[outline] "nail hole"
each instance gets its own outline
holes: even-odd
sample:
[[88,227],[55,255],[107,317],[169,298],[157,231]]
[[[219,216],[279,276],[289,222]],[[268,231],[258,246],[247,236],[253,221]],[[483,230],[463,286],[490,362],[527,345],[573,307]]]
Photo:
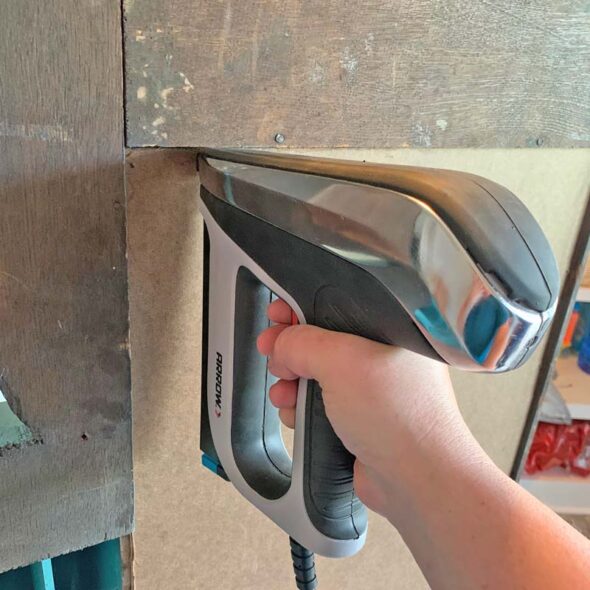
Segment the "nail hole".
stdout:
[[87,434],[85,433],[84,432],[81,436],[81,439],[85,441],[87,441],[89,438]]

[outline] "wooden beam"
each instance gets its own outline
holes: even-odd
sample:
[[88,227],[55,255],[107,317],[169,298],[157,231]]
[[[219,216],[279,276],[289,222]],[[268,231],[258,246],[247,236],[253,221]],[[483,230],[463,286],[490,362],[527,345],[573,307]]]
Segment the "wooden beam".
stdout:
[[588,41],[590,18],[586,0],[559,2],[552,0],[513,1],[417,0],[326,0],[319,2],[260,0],[175,0],[125,0],[128,139],[129,146],[334,147],[390,148],[395,147],[581,147],[590,145],[590,45]]
[[0,25],[0,270],[0,360],[1,388],[11,408],[33,433],[33,441],[0,450],[0,572],[76,549],[130,532],[133,520],[131,446],[131,421],[123,147],[123,92],[120,5],[114,0],[79,2],[72,0],[23,0],[2,3]]

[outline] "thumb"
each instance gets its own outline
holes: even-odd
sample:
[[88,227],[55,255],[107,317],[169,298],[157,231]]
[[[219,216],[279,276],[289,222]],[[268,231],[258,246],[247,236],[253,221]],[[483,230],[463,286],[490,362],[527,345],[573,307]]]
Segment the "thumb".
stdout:
[[353,366],[368,352],[374,352],[384,346],[377,343],[349,334],[334,332],[310,325],[296,325],[275,331],[276,337],[270,347],[269,370],[276,376],[282,379],[292,380],[300,377],[315,380],[320,382],[324,381],[334,374],[342,372],[343,368]]

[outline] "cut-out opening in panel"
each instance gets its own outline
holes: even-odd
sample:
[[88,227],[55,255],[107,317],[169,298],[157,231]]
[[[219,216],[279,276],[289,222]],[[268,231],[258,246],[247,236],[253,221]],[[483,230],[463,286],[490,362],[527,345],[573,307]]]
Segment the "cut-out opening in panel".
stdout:
[[0,388],[0,453],[3,449],[18,446],[33,442],[34,437],[31,431],[19,418],[13,411],[5,397],[3,392]]
[[293,454],[294,430],[286,426],[281,422],[281,437],[287,453],[292,460]]

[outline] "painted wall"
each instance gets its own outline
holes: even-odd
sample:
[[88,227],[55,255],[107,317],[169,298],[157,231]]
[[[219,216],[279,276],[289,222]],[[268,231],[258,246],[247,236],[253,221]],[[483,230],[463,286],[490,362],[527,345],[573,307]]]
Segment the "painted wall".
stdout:
[[[280,590],[294,588],[286,536],[238,495],[231,486],[201,468],[198,444],[200,377],[201,267],[201,221],[197,212],[197,181],[194,171],[194,156],[187,152],[134,151],[127,162],[131,340],[134,428],[134,465],[136,494],[135,571],[137,590],[260,590]],[[554,248],[563,275],[590,183],[590,150],[423,150],[367,151],[335,150],[310,153],[327,156],[460,169],[484,175],[508,187],[521,197],[544,228]],[[503,470],[510,469],[528,407],[539,354],[524,368],[504,376],[453,375],[462,412],[481,444]],[[394,529],[379,517],[372,515],[367,544],[360,554],[344,561],[320,560],[318,568],[322,590],[385,589],[416,590],[428,587],[411,556]]]

